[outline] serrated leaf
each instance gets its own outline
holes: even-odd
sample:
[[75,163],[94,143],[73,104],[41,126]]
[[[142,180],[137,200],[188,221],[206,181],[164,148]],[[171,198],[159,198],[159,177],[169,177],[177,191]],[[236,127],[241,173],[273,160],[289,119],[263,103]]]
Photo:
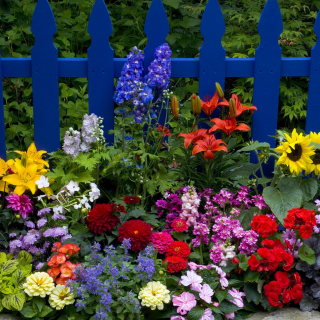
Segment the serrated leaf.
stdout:
[[257,288],[257,284],[255,283],[245,283],[244,286],[244,291],[246,294],[246,300],[249,302],[253,301],[256,305],[257,304],[260,302],[261,298],[261,292],[260,294]]
[[12,275],[12,282],[17,286],[23,281],[26,276],[26,274],[23,270],[19,268],[19,269],[16,270]]
[[13,273],[17,267],[18,263],[18,261],[16,260],[12,260],[10,261],[6,261],[1,264],[1,271],[2,275],[5,275]]
[[32,255],[28,252],[24,251],[20,251],[18,255],[19,264],[26,265],[26,264],[30,264],[32,261]]
[[91,171],[95,168],[97,164],[97,160],[95,158],[91,157],[87,154],[82,153],[76,157],[74,161],[81,166],[82,166]]
[[19,311],[23,308],[25,301],[25,295],[22,291],[21,293],[5,297],[2,301],[3,306],[7,308],[8,305],[13,308]]
[[218,299],[219,303],[220,303],[224,300],[225,300],[228,294],[228,290],[216,289],[214,293],[216,298]]
[[95,180],[94,179],[90,174],[90,171],[82,171],[84,172],[77,173],[77,178],[75,180],[76,182],[81,183],[89,183]]
[[249,269],[249,270],[246,271],[244,275],[244,282],[254,282],[258,281],[260,274],[258,271],[253,271]]
[[1,252],[0,255],[0,264],[6,261],[7,259],[6,254],[3,252]]
[[224,313],[231,313],[236,311],[240,309],[240,308],[235,305],[232,303],[226,300],[223,300],[219,305],[219,309]]

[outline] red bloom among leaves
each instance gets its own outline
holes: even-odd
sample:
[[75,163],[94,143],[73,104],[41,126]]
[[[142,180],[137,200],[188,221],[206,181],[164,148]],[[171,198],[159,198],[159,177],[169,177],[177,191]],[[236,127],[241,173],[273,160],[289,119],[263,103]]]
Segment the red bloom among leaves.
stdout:
[[187,268],[187,260],[177,256],[169,256],[162,262],[164,263],[168,261],[167,270],[167,272],[172,273],[178,272]]
[[[204,101],[201,100],[201,107],[204,112],[207,116],[211,116],[211,115],[218,106],[223,102],[219,102],[219,97],[216,91],[213,97],[207,95],[204,99]],[[224,98],[224,102],[227,102],[226,98],[225,100]]]
[[167,249],[165,253],[167,258],[168,257],[171,256],[175,256],[183,258],[187,258],[191,253],[190,247],[184,242],[182,241],[174,241]]
[[285,228],[290,229],[299,230],[299,234],[302,238],[306,239],[310,238],[313,232],[313,226],[316,225],[315,212],[314,210],[309,210],[297,208],[291,210],[289,210],[287,216],[284,220],[285,224],[284,225]]
[[222,119],[216,118],[215,118],[210,121],[215,123],[215,125],[209,130],[209,134],[210,133],[219,129],[221,129],[225,134],[229,136],[230,135],[236,130],[245,131],[250,131],[250,128],[245,124],[241,124],[237,126],[237,122],[235,118],[229,116],[224,120],[220,120]]
[[111,204],[97,204],[88,214],[87,221],[87,225],[89,230],[96,234],[100,234],[103,232],[110,232],[112,228],[115,228],[119,222],[119,217],[115,214],[118,212],[122,212],[126,213],[123,206],[119,205]]
[[183,232],[188,230],[188,226],[185,220],[181,219],[176,219],[171,223],[171,227],[175,230],[173,231],[179,232]]
[[140,203],[140,198],[136,196],[125,196],[124,199],[124,203],[127,204],[136,204]]
[[214,157],[214,151],[223,151],[228,152],[227,146],[223,146],[219,144],[226,144],[223,140],[219,139],[217,141],[214,135],[206,135],[203,140],[199,140],[196,142],[192,152],[192,156],[200,152],[204,152],[204,158],[207,159],[213,159]]
[[119,241],[121,242],[125,239],[130,239],[131,241],[131,250],[135,252],[137,252],[143,250],[151,241],[152,229],[150,225],[145,222],[141,220],[137,219],[138,220],[131,220],[124,223],[123,224],[123,225],[119,227]]
[[278,271],[275,275],[275,280],[277,281],[272,281],[268,284],[264,286],[265,294],[271,306],[282,308],[285,303],[288,303],[293,300],[294,303],[298,303],[302,300],[303,296],[302,287],[303,287],[300,276],[297,272],[293,273],[289,278],[287,273]]
[[258,215],[253,218],[251,223],[252,229],[253,230],[257,232],[262,237],[268,237],[276,232],[277,232],[277,225],[275,221],[268,217],[264,215]]
[[158,132],[162,132],[164,137],[167,136],[171,137],[171,134],[168,128],[161,125],[158,125],[158,129],[157,127]]
[[195,142],[204,138],[208,130],[206,129],[200,129],[194,132],[183,134],[185,133],[181,133],[178,135],[178,139],[179,137],[183,137],[185,138],[184,143],[184,147],[187,148],[188,148],[191,143],[195,143]]
[[[235,102],[236,110],[237,117],[243,113],[243,112],[247,110],[251,110],[253,113],[255,109],[256,111],[257,109],[257,107],[253,106],[248,106],[250,107],[244,106],[243,107],[237,95],[236,94],[232,94],[232,97],[231,97],[234,101]],[[229,102],[227,101],[225,101],[220,103],[221,106],[229,106]]]
[[68,258],[72,256],[73,254],[77,254],[80,249],[77,245],[69,243],[64,245],[58,250],[59,253],[63,253],[67,255],[65,256]]

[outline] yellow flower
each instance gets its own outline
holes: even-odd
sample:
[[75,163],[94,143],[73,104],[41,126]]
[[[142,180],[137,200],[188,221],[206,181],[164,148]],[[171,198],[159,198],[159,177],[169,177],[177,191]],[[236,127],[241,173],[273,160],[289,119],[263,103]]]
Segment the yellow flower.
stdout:
[[[320,175],[320,149],[315,149],[315,155],[312,160],[312,164],[308,167],[308,170],[306,170],[306,175],[308,175],[312,172],[313,172],[317,175]],[[308,136],[311,140],[311,142],[315,143],[320,144],[320,133],[317,134],[313,132],[310,132],[310,135]]]
[[52,291],[54,288],[53,278],[49,276],[49,274],[45,272],[36,272],[26,278],[26,282],[23,285],[24,291],[30,296],[39,296],[44,298],[46,295],[50,295]]
[[20,154],[21,156],[21,160],[26,162],[25,166],[31,163],[34,163],[39,164],[43,167],[44,166],[49,167],[49,163],[46,161],[42,159],[44,154],[48,153],[47,152],[43,150],[37,151],[36,147],[34,143],[32,143],[29,147],[27,151],[28,152],[16,151],[15,152]]
[[56,287],[51,293],[49,297],[49,303],[51,307],[57,309],[55,310],[60,310],[64,308],[65,305],[69,305],[74,303],[75,300],[72,292],[70,292],[70,289],[63,285],[57,285]]
[[152,311],[153,309],[154,311],[157,307],[160,311],[161,310],[165,307],[163,303],[169,303],[170,301],[170,294],[169,296],[170,291],[168,290],[166,286],[157,281],[158,282],[149,282],[145,287],[140,290],[138,298],[142,300],[141,305],[143,306],[150,307]]
[[286,134],[285,135],[287,141],[281,143],[281,146],[277,147],[275,151],[282,154],[277,162],[277,165],[283,164],[288,166],[291,173],[298,174],[304,170],[309,170],[312,161],[310,157],[314,155],[315,153],[312,146],[310,148],[311,139],[307,136],[303,136],[302,132],[298,135],[295,128],[292,133],[292,137]]

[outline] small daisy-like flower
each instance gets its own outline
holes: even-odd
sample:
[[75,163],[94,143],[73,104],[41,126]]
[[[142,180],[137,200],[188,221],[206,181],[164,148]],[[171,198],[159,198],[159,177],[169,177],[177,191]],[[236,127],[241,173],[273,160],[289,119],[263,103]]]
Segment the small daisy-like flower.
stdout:
[[149,282],[145,287],[140,290],[138,298],[142,300],[141,305],[143,306],[150,307],[152,311],[153,309],[154,311],[157,307],[161,311],[164,307],[164,303],[169,303],[170,301],[170,294],[169,296],[170,291],[168,290],[166,286],[157,281],[158,282]]
[[181,219],[176,219],[172,221],[171,227],[175,230],[173,231],[181,232],[188,231],[188,226],[185,220]]
[[49,303],[51,307],[57,310],[59,310],[63,309],[65,305],[69,305],[74,303],[75,300],[72,292],[70,292],[70,288],[63,285],[57,285],[55,289],[54,288],[49,297]]
[[49,182],[48,178],[42,175],[40,178],[40,179],[35,182],[37,185],[39,189],[50,187],[48,186],[50,185]]

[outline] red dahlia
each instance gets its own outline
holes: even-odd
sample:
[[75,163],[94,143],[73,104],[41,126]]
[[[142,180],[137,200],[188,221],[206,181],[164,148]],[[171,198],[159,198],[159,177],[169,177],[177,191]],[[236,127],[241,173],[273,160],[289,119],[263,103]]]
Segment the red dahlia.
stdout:
[[123,224],[123,225],[119,227],[119,241],[121,242],[125,239],[130,239],[131,241],[131,250],[135,252],[137,252],[143,250],[151,241],[152,229],[150,225],[143,221],[138,219],[139,220],[131,220],[124,223]]
[[119,222],[119,218],[116,214],[116,212],[125,212],[124,207],[120,205],[110,204],[97,204],[88,214],[87,221],[87,225],[89,230],[96,234],[100,234],[103,232],[109,232],[116,227]]
[[258,215],[253,218],[251,223],[252,229],[253,230],[257,232],[262,237],[268,237],[276,232],[277,232],[277,225],[275,221],[268,217],[264,215]]
[[190,247],[184,242],[182,241],[175,241],[170,244],[170,245],[166,250],[165,255],[166,253],[166,257],[173,256],[175,256],[183,258],[187,258],[191,253]]
[[178,272],[187,268],[187,260],[177,256],[169,256],[171,257],[167,257],[163,262],[164,263],[168,261],[167,270],[167,272],[172,273]]
[[175,230],[173,231],[182,232],[183,232],[188,230],[188,226],[185,220],[181,219],[176,219],[171,223],[171,227]]
[[124,199],[124,203],[127,204],[136,204],[140,203],[140,198],[135,196],[125,196]]

